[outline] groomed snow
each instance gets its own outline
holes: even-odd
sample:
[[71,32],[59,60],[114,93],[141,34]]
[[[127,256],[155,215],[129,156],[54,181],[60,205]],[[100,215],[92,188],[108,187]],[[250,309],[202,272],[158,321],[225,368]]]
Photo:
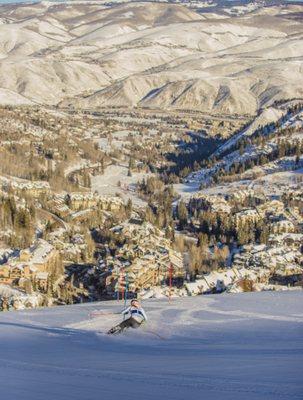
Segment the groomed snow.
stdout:
[[[171,303],[166,300],[148,300],[143,303],[149,317],[149,322],[145,329],[129,332],[119,337],[108,337],[102,333],[119,321],[119,315],[104,315],[92,320],[88,316],[92,310],[115,312],[121,310],[122,302],[107,302],[18,312],[2,313],[0,317],[0,376],[1,400],[93,400],[97,399],[116,400],[121,398],[128,400],[171,399],[175,400],[194,399],[255,400],[302,399],[302,361],[303,335],[302,290],[281,293],[269,292],[229,295],[203,296],[192,298],[173,299]],[[160,339],[147,331],[156,331],[165,339]]]

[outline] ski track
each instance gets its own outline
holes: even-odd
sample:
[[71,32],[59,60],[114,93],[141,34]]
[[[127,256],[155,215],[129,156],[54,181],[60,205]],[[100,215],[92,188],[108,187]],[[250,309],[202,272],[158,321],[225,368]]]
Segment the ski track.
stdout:
[[[158,386],[178,388],[190,388],[194,387],[210,391],[221,392],[237,392],[243,394],[255,393],[263,396],[272,395],[277,398],[284,397],[289,395],[289,390],[272,390],[268,385],[256,384],[250,385],[246,383],[244,388],[242,381],[220,378],[211,378],[196,376],[177,375],[172,375],[166,374],[165,376],[158,374],[152,374],[148,375],[136,372],[130,373],[113,370],[101,371],[103,373],[93,372],[89,369],[81,368],[67,368],[49,365],[17,362],[1,359],[1,364],[6,368],[11,368],[23,371],[27,370],[32,372],[35,370],[49,374],[57,374],[61,376],[72,376],[72,377],[109,379],[115,381],[139,382],[143,384],[150,384],[151,379],[156,381]],[[299,395],[288,396],[288,399],[300,400],[303,398]]]
[[164,300],[151,300],[143,301],[150,321],[140,330],[130,330],[119,336],[109,336],[103,333],[121,320],[121,315],[109,314],[90,319],[89,313],[96,310],[116,313],[123,309],[123,302],[107,302],[0,314],[0,371],[1,399],[8,400],[95,400],[100,399],[115,400],[120,397],[129,400],[139,397],[144,400],[163,398],[170,400],[195,400],[199,399],[216,400],[224,396],[224,400],[302,400],[302,388],[301,367],[303,363],[303,315],[301,311],[303,292],[264,293],[206,296],[173,299],[170,303]]
[[[150,311],[149,314],[155,323],[152,325],[157,326],[154,321],[160,322],[162,329],[174,326],[175,327],[189,325],[195,325],[203,320],[199,314],[204,311],[216,315],[228,316],[239,317],[237,318],[229,318],[228,323],[237,322],[245,319],[249,320],[254,319],[262,319],[275,321],[279,321],[303,323],[303,314],[295,314],[287,316],[283,315],[274,315],[257,312],[246,312],[239,310],[230,310],[226,311],[214,308],[215,300],[204,298],[203,304],[196,305],[192,305],[190,309],[174,308],[169,307],[159,312],[158,309]],[[66,325],[67,328],[82,329],[106,329],[119,322],[119,315],[106,315],[106,314],[94,318],[90,318],[75,324]],[[216,324],[226,322],[226,318],[217,319],[207,319],[207,322],[211,324]]]

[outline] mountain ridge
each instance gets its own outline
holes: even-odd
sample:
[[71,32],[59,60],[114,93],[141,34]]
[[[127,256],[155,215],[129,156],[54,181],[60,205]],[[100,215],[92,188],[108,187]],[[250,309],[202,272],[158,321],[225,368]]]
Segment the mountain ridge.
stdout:
[[[303,91],[298,83],[302,73],[302,50],[303,24],[296,16],[303,6],[295,5],[282,5],[255,9],[241,15],[227,15],[214,7],[211,13],[188,7],[182,4],[139,2],[128,2],[109,6],[92,3],[43,3],[0,6],[0,87],[2,104],[28,103],[86,108],[115,107],[145,107],[153,109],[182,110],[190,109],[215,114],[256,115],[260,108],[270,106],[276,101],[303,97]],[[7,97],[3,94],[9,92],[11,96]]]

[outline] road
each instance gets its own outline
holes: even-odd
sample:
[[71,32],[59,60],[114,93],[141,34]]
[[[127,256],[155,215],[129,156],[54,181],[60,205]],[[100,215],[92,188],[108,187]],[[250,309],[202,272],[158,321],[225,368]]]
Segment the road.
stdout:
[[64,229],[68,231],[69,229],[69,225],[62,219],[56,215],[52,213],[49,211],[39,208],[37,208],[36,211],[36,213],[42,215],[46,217],[46,219],[53,220],[59,223]]

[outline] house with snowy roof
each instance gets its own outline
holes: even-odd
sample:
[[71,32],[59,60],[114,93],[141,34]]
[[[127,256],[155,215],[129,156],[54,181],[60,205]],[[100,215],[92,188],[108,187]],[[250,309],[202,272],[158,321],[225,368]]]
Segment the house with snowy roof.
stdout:
[[[29,279],[33,281],[38,281],[47,279],[48,275],[46,276],[50,271],[53,266],[59,259],[59,252],[51,244],[44,240],[39,239],[32,247],[21,251],[19,257],[10,258],[6,264],[0,266],[0,283],[13,284],[18,285],[19,279]],[[43,278],[40,273],[44,273]],[[42,283],[43,288],[46,283]]]

